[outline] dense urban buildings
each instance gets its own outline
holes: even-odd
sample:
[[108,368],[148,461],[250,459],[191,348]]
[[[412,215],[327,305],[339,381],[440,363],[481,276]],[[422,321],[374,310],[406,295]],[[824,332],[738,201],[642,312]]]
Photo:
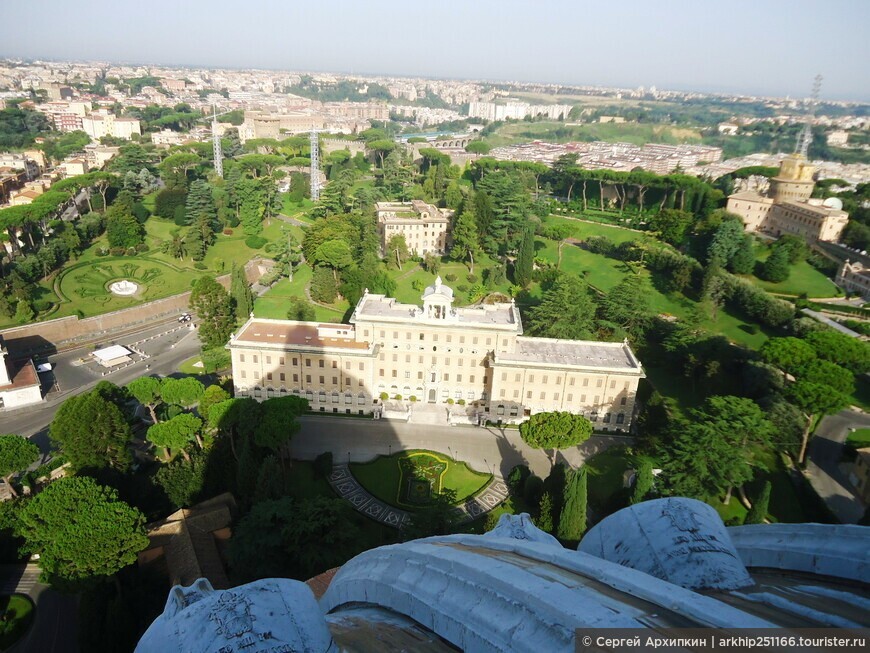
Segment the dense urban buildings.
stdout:
[[638,383],[645,374],[628,343],[562,340],[524,336],[519,310],[512,302],[454,308],[453,290],[442,283],[440,277],[422,293],[422,306],[404,304],[383,295],[366,293],[356,306],[348,324],[332,324],[251,318],[230,340],[234,385],[237,396],[250,396],[261,400],[288,393],[307,398],[315,411],[354,414],[370,413],[380,397],[413,402],[474,404],[479,417],[494,421],[517,422],[537,412],[566,411],[587,416],[599,429],[628,430],[632,420]]

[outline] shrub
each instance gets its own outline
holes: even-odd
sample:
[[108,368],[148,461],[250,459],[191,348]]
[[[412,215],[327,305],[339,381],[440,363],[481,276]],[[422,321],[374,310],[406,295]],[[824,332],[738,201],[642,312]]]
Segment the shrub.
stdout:
[[150,251],[148,245],[144,243],[139,243],[135,248],[137,253],[142,253]]
[[109,249],[109,254],[113,256],[122,256],[124,255],[126,250],[122,247],[115,247]]
[[400,400],[402,399],[402,395],[400,394],[396,394],[394,397],[395,400]]
[[204,270],[208,269],[206,264],[200,261],[196,261],[194,264],[194,268],[200,270]]
[[51,301],[44,299],[38,299],[33,301],[32,305],[34,310],[38,313],[44,312],[50,309],[53,305]]
[[417,401],[417,397],[415,395],[411,395],[409,398],[409,399],[411,402],[415,402]]
[[459,399],[457,403],[460,405],[464,406],[466,403],[467,402],[463,399]]
[[464,284],[460,284],[457,286],[457,290],[460,292],[465,292],[468,290],[468,286]]
[[455,274],[450,273],[445,275],[445,280],[448,282],[452,282],[456,281],[457,277]]
[[389,399],[389,395],[385,392],[381,392],[383,393],[380,393],[379,398],[383,401],[385,401]]
[[128,247],[125,251],[125,255],[130,256],[135,256],[137,252],[136,247],[134,246],[132,247]]
[[466,274],[465,278],[469,283],[473,284],[477,283],[478,279],[477,275],[469,273],[470,274]]
[[252,249],[259,249],[266,245],[267,241],[263,238],[259,236],[253,235],[246,238],[245,241],[246,246]]
[[533,474],[531,474],[525,481],[523,489],[523,496],[528,506],[537,506],[544,491],[544,483],[541,478]]
[[333,465],[333,457],[332,452],[327,451],[317,456],[314,462],[313,469],[316,477],[325,478],[331,474]]
[[507,483],[513,492],[520,494],[523,492],[524,484],[531,473],[528,466],[520,464],[513,467],[508,476]]
[[237,227],[240,223],[239,219],[234,215],[230,217],[228,221],[228,225],[233,228]]

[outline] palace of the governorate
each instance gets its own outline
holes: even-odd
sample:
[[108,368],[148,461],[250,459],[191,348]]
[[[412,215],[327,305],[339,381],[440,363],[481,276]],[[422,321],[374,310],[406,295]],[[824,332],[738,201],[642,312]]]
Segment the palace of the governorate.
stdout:
[[393,298],[366,292],[354,309],[349,325],[251,318],[229,339],[236,396],[250,396],[261,400],[291,393],[308,399],[313,411],[348,414],[365,414],[377,411],[381,397],[407,402],[467,404],[481,420],[518,422],[537,412],[566,411],[588,417],[599,430],[627,430],[631,423],[639,380],[645,376],[641,365],[628,343],[524,337],[520,313],[513,301],[453,308],[453,291],[439,278],[423,292],[422,306],[401,303]]

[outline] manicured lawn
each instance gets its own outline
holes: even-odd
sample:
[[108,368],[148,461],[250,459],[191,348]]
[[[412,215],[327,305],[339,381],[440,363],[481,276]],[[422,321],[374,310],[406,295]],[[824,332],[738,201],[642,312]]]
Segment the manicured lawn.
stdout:
[[15,594],[0,597],[0,613],[3,623],[0,632],[0,649],[7,650],[23,636],[27,631],[34,618],[34,606],[30,599],[23,595]]
[[870,447],[870,428],[865,428],[861,429],[858,429],[850,433],[847,438],[846,443],[856,449],[860,449],[866,447]]
[[[263,295],[255,299],[254,310],[255,316],[259,318],[276,319],[286,319],[290,300],[294,297],[306,299],[305,289],[312,276],[312,270],[304,264],[299,266],[294,274],[293,282],[286,278],[277,282]],[[346,301],[340,300],[329,308],[314,303],[316,320],[330,322],[341,322],[350,307]]]
[[588,475],[587,483],[589,504],[598,520],[622,507],[628,494],[623,487],[623,478],[625,471],[635,467],[634,457],[630,455],[625,447],[613,447],[591,457],[585,464]]
[[769,292],[778,294],[798,296],[805,293],[809,298],[820,298],[841,297],[843,293],[828,277],[805,261],[791,267],[791,272],[788,279],[779,283],[773,283],[761,280],[752,275],[744,277]]
[[416,455],[433,457],[446,462],[447,468],[441,476],[441,489],[453,489],[456,493],[457,501],[461,502],[478,492],[491,479],[491,475],[479,473],[472,470],[463,462],[456,461],[443,454],[414,450],[380,457],[368,463],[353,463],[349,466],[354,476],[364,488],[377,498],[392,505],[398,505],[404,508],[413,509],[413,507],[400,501],[401,491],[401,480],[400,460],[408,458],[412,458]]
[[[185,374],[198,375],[204,374],[204,366],[202,366],[202,357],[198,355],[179,363],[178,371]],[[199,366],[195,365],[199,362]]]

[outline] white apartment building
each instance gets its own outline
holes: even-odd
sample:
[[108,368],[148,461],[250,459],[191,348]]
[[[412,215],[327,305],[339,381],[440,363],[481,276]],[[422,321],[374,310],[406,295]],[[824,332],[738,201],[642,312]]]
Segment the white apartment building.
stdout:
[[141,128],[139,120],[130,118],[120,118],[105,110],[100,110],[82,118],[82,128],[94,141],[107,136],[129,140],[133,134],[141,135]]
[[441,209],[420,200],[414,200],[410,202],[376,202],[377,221],[382,255],[387,255],[388,244],[391,239],[398,235],[404,236],[409,252],[416,256],[431,254],[442,255],[446,253],[451,219],[453,211],[446,209]]
[[250,396],[259,400],[292,394],[307,398],[314,411],[363,415],[373,411],[382,397],[409,402],[417,401],[429,404],[462,403],[472,405],[479,416],[494,421],[519,422],[536,412],[566,411],[587,416],[601,430],[627,430],[631,424],[639,379],[645,377],[641,365],[627,343],[563,340],[523,336],[520,314],[514,302],[453,308],[453,291],[438,279],[422,293],[422,306],[400,303],[396,299],[366,292],[355,308],[348,325],[251,318],[229,341],[236,396]]

